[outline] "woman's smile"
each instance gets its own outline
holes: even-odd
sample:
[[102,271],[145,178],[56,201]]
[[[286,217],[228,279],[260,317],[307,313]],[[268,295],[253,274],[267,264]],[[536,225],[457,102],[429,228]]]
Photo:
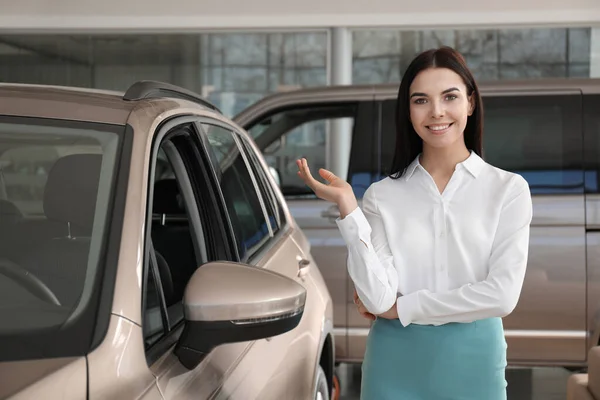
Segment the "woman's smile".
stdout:
[[433,134],[436,135],[440,135],[446,133],[453,124],[454,123],[447,123],[443,124],[431,124],[426,126],[429,131]]

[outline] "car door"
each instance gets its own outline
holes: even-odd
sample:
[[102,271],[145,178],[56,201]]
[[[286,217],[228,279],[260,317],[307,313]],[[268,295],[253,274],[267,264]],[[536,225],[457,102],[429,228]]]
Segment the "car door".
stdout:
[[584,149],[586,176],[585,182],[586,196],[586,234],[587,256],[587,304],[588,338],[587,349],[600,344],[600,113],[600,96],[591,89],[588,94],[584,92]]
[[248,140],[233,127],[221,122],[203,120],[201,124],[212,166],[219,185],[232,233],[236,244],[237,261],[254,266],[272,270],[295,280],[307,289],[307,297],[303,317],[298,327],[287,333],[264,340],[255,341],[246,350],[225,381],[218,398],[305,399],[312,396],[314,374],[324,310],[320,303],[316,287],[311,279],[306,279],[307,257],[293,239],[293,225],[288,223],[286,214],[265,177],[263,168],[258,163],[258,157]]
[[[582,100],[580,90],[544,91],[522,91],[517,88],[495,91],[482,89],[484,112],[484,159],[493,166],[520,174],[528,181],[531,190],[534,211],[532,220],[528,267],[519,303],[513,313],[504,319],[509,363],[576,363],[585,360],[586,330],[586,264],[582,125]],[[393,122],[396,99],[383,100],[383,162],[390,166],[393,153],[389,146],[394,136]]]
[[192,118],[170,121],[156,135],[154,148],[152,152],[147,212],[146,243],[144,251],[143,296],[142,324],[146,359],[149,369],[155,377],[158,388],[165,399],[204,399],[215,395],[220,390],[232,367],[244,352],[248,344],[237,343],[220,346],[208,354],[196,368],[189,370],[181,364],[173,350],[183,330],[184,320],[182,301],[184,290],[194,271],[206,262],[231,258],[232,250],[220,221],[207,175],[200,170],[198,132]]
[[582,116],[582,99],[580,90],[564,90],[552,92],[533,92],[516,90],[504,93],[492,92],[484,94],[485,119],[484,150],[485,159],[493,165],[522,175],[529,182],[533,205],[528,266],[519,302],[514,312],[504,319],[505,334],[508,346],[508,359],[510,363],[533,362],[567,363],[584,361],[586,356],[586,256]]
[[[307,290],[307,298],[303,318],[296,330],[295,336],[286,349],[286,364],[285,371],[288,383],[286,391],[286,398],[320,398],[315,385],[320,367],[329,383],[329,389],[331,391],[335,360],[333,333],[333,306],[329,292],[318,265],[312,256],[307,238],[290,217],[280,192],[269,177],[265,163],[261,158],[259,150],[246,135],[240,135],[240,145],[244,149],[253,173],[258,183],[258,188],[268,210],[267,215],[274,229],[274,236],[282,243],[280,251],[272,251],[272,255],[265,255],[261,263],[265,268],[276,270],[284,263],[291,266],[289,277],[295,280]],[[289,395],[289,390],[295,394]]]
[[335,222],[339,214],[337,206],[316,198],[313,194],[296,175],[297,169],[295,160],[306,157],[315,176],[319,168],[330,168],[327,158],[328,134],[333,123],[350,120],[351,149],[348,155],[347,179],[352,185],[359,202],[368,185],[373,179],[376,153],[379,149],[377,142],[377,119],[371,91],[367,90],[351,94],[343,90],[298,96],[292,93],[266,100],[251,107],[234,119],[249,132],[271,168],[275,170],[280,182],[280,187],[293,217],[309,240],[311,252],[322,274],[333,300],[334,308],[334,323],[336,361],[344,361],[354,357],[349,354],[349,334],[348,327],[355,318],[354,308],[350,308],[353,288],[347,273],[347,250]]
[[[152,198],[148,224],[144,284],[143,332],[148,364],[165,399],[205,398],[228,399],[282,399],[291,388],[298,399],[307,398],[312,385],[302,377],[309,374],[298,366],[306,365],[305,359],[314,364],[315,355],[311,355],[310,347],[299,353],[305,356],[294,359],[288,351],[297,343],[307,345],[311,335],[297,334],[307,330],[302,327],[312,318],[303,318],[299,327],[285,334],[263,340],[225,344],[215,348],[192,370],[186,369],[172,352],[184,325],[181,301],[184,289],[194,271],[208,261],[225,260],[266,267],[293,278],[298,276],[300,250],[277,222],[281,216],[278,210],[266,207],[268,199],[262,196],[245,154],[241,149],[239,137],[220,120],[205,119],[200,123],[186,122],[176,126],[162,128],[166,137],[155,140],[159,144],[154,156],[151,188]],[[305,314],[309,315],[317,298],[313,292],[305,306]],[[303,372],[294,377],[289,371]]]

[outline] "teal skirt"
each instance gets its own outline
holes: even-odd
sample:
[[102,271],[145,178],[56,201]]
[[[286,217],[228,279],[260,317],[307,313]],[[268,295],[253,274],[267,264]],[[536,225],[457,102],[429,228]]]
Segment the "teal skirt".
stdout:
[[506,400],[506,382],[505,378],[506,358],[506,344],[501,318],[493,318],[467,323],[451,323],[438,326],[412,324],[404,328],[399,320],[390,320],[379,318],[373,323],[369,333],[362,369],[361,400]]

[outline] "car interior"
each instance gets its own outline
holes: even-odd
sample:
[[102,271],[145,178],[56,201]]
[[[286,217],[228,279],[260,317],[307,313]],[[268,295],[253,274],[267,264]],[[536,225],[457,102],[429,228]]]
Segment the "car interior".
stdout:
[[[5,309],[10,320],[5,327],[8,331],[59,325],[70,315],[77,305],[86,285],[95,269],[90,267],[91,242],[103,155],[91,153],[76,153],[62,156],[52,163],[42,179],[32,179],[25,168],[17,169],[5,168],[10,172],[3,172],[3,190],[6,195],[0,202],[0,285],[4,304],[10,305]],[[20,202],[19,191],[36,195],[44,214],[27,213],[28,208]]]
[[[164,333],[172,328],[182,321],[184,317],[182,300],[187,283],[199,265],[193,238],[193,234],[185,200],[181,193],[181,183],[163,147],[160,147],[156,163],[155,179],[153,184],[152,217],[150,232],[148,269],[146,281],[144,315],[143,325],[146,348],[150,347],[160,339]],[[163,300],[168,316],[168,321],[163,321],[160,310]],[[162,298],[158,287],[162,287]]]

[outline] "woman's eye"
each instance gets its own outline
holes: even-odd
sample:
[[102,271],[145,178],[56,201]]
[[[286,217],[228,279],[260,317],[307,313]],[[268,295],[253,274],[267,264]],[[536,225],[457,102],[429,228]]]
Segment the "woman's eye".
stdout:
[[453,94],[451,94],[447,96],[446,99],[449,100],[453,100],[457,99],[457,96]]
[[416,104],[424,104],[426,103],[426,99],[420,98],[418,99],[417,99],[413,102]]

